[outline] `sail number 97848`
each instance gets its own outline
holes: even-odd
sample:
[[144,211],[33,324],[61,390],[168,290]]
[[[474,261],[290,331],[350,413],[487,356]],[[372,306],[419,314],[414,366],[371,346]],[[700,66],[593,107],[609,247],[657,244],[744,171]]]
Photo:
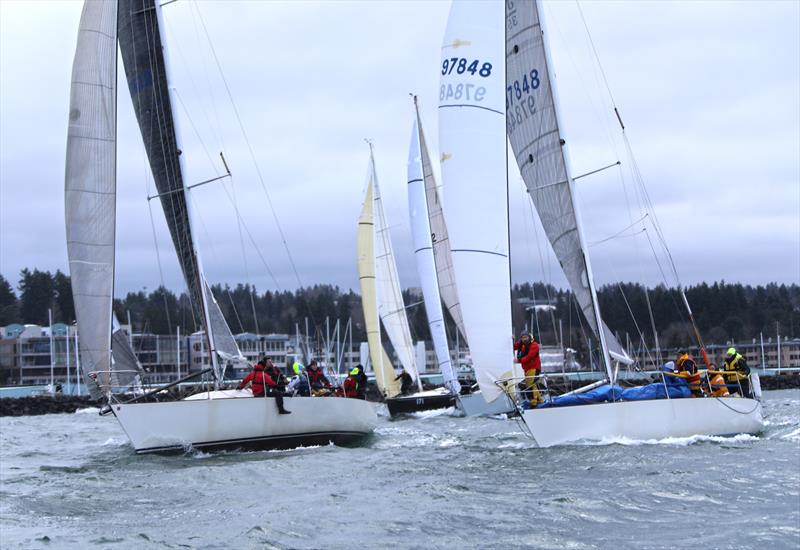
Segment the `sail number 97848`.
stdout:
[[539,73],[537,69],[532,69],[530,73],[524,75],[522,81],[518,80],[514,80],[506,89],[506,107],[509,108],[514,105],[515,101],[525,103],[527,98],[523,100],[523,95],[527,95],[538,88],[540,85]]
[[471,63],[468,59],[455,57],[456,58],[443,59],[441,75],[451,75],[454,71],[458,74],[462,74],[468,72],[472,75],[477,74],[482,77],[487,77],[491,75],[492,67],[492,63],[486,62],[481,64],[479,60],[473,60]]

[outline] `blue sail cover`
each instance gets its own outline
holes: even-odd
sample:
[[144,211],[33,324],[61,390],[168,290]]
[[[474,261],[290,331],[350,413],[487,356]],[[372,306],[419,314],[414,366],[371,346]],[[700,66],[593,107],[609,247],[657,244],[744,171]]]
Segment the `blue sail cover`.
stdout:
[[557,397],[548,402],[542,404],[537,408],[543,408],[582,405],[618,401],[637,401],[670,398],[686,398],[691,397],[691,392],[685,379],[676,377],[665,376],[666,383],[658,382],[646,385],[624,389],[619,386],[607,384],[586,392]]

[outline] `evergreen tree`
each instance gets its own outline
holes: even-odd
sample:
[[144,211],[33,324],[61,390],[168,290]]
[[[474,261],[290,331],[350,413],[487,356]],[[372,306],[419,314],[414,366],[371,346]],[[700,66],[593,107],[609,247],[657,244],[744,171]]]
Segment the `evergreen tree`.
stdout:
[[56,306],[56,311],[53,318],[68,324],[72,323],[75,319],[75,312],[70,277],[66,275],[58,269],[53,277],[53,284]]
[[53,279],[50,273],[34,269],[32,273],[26,268],[21,271],[19,284],[20,296],[20,317],[23,323],[29,323],[43,325],[48,325],[48,310],[54,306],[54,292]]
[[14,323],[19,323],[18,306],[17,298],[10,283],[0,274],[0,326],[5,326]]

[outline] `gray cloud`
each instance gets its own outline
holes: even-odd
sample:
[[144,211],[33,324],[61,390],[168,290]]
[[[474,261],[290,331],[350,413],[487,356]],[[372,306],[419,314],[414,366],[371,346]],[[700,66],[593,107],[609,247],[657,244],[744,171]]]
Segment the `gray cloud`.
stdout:
[[[684,283],[720,279],[757,283],[800,280],[800,5],[794,2],[597,2],[581,4]],[[375,139],[378,170],[403,286],[417,285],[408,226],[405,167],[412,112],[408,92],[419,93],[425,129],[435,150],[439,48],[449,6],[446,2],[203,2],[199,4],[304,285],[327,282],[356,289],[355,226],[361,204],[368,154],[363,137]],[[4,2],[0,6],[0,272],[14,282],[21,267],[67,270],[63,223],[63,174],[70,72],[81,4],[76,2]],[[234,176],[231,182],[198,188],[194,193],[204,263],[211,281],[250,281],[263,290],[277,287],[245,235],[246,271],[235,216],[224,189],[235,189],[237,205],[282,289],[297,285],[260,184],[191,1],[165,6],[175,86],[186,108],[179,107],[189,182],[204,180],[222,170],[217,155],[223,149]],[[573,3],[549,3],[547,10],[565,128],[575,175],[620,159],[627,164],[605,90],[593,68],[583,29]],[[117,292],[155,287],[161,283],[145,193],[149,173],[124,82],[119,93],[118,222]],[[512,171],[512,246],[514,279],[543,278],[564,283],[539,227],[537,241],[516,171]],[[631,223],[616,170],[578,181],[588,241],[600,241]],[[630,238],[596,245],[590,249],[599,281],[661,279],[643,240]],[[154,200],[152,207],[165,284],[179,291],[183,286],[159,207]]]

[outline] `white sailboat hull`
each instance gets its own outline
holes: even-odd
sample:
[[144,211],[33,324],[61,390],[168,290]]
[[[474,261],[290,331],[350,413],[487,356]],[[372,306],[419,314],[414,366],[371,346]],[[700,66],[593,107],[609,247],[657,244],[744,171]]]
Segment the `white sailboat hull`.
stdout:
[[486,416],[511,413],[515,410],[515,406],[506,395],[502,395],[491,403],[487,403],[483,397],[482,393],[479,391],[474,393],[463,395],[459,395],[457,399],[457,406],[463,412],[464,416]]
[[763,429],[762,405],[758,400],[736,397],[719,398],[689,398],[590,404],[586,405],[523,410],[523,419],[539,447],[545,447],[582,441],[599,441],[617,438],[626,438],[636,440],[658,440],[673,437],[686,437],[696,435],[720,436],[740,434],[756,434]]
[[378,421],[373,404],[358,399],[329,397],[288,397],[284,399],[285,406],[292,414],[279,416],[274,398],[255,398],[248,392],[226,392],[218,391],[189,399],[181,401],[157,403],[112,404],[112,410],[138,453],[180,451],[190,447],[204,449],[243,448],[276,449],[302,446],[351,443],[371,433]]

